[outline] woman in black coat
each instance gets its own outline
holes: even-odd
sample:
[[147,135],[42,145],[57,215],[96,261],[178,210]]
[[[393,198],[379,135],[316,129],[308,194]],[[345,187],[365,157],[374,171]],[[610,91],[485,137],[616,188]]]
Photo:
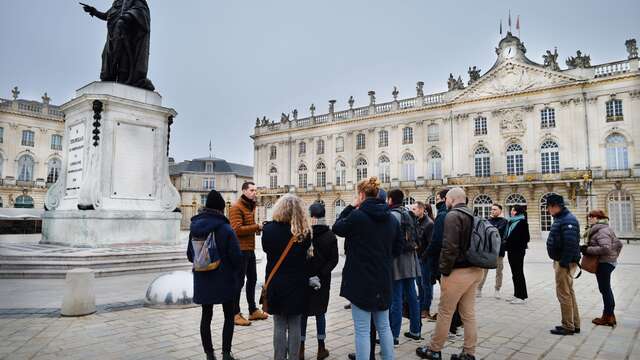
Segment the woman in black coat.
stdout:
[[301,324],[301,318],[306,310],[306,298],[309,281],[307,273],[307,251],[311,245],[309,224],[306,215],[305,208],[301,199],[293,195],[287,194],[280,198],[275,204],[272,217],[274,221],[264,224],[262,238],[262,247],[267,256],[265,283],[288,244],[293,239],[293,245],[279,268],[273,277],[267,289],[267,299],[269,306],[269,313],[273,314],[274,321],[273,342],[275,360],[297,360],[299,355]]
[[508,259],[512,274],[512,278],[514,286],[514,297],[507,300],[512,304],[525,304],[528,297],[525,277],[523,268],[524,264],[524,259],[530,236],[525,207],[520,205],[514,205],[511,210],[511,217],[509,220],[506,231],[506,244],[505,248],[507,253]]
[[218,268],[210,271],[193,271],[194,291],[193,303],[201,304],[202,310],[200,329],[202,344],[208,360],[215,359],[214,351],[211,338],[211,325],[213,304],[222,304],[224,316],[222,351],[224,360],[233,360],[231,353],[231,347],[234,328],[234,298],[240,287],[239,279],[241,256],[238,240],[227,219],[222,212],[225,207],[225,201],[216,190],[212,190],[208,195],[205,207],[202,212],[191,219],[190,233],[187,251],[188,260],[193,263],[194,257],[194,252],[192,240],[196,239],[201,240],[206,239],[213,231],[218,252],[220,256],[220,264]]
[[317,202],[310,206],[309,211],[312,223],[312,238],[313,256],[308,258],[308,277],[318,277],[321,287],[317,290],[312,287],[307,287],[307,308],[305,313],[302,317],[301,332],[301,341],[299,359],[304,360],[304,343],[306,338],[307,316],[315,316],[318,342],[317,360],[328,358],[329,353],[325,346],[326,332],[326,314],[330,295],[331,273],[338,263],[339,259],[337,242],[337,238],[326,224],[325,217],[325,209],[322,203]]

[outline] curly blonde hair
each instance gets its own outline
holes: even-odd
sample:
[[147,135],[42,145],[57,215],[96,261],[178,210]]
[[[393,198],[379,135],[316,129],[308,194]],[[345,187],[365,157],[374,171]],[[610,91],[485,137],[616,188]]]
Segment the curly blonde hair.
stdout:
[[364,193],[366,197],[377,197],[381,184],[377,177],[373,176],[362,180],[357,184],[357,191]]
[[310,233],[310,225],[305,211],[306,207],[305,203],[297,196],[291,194],[287,194],[278,199],[274,207],[272,219],[279,222],[290,223],[292,234],[300,240],[305,237]]

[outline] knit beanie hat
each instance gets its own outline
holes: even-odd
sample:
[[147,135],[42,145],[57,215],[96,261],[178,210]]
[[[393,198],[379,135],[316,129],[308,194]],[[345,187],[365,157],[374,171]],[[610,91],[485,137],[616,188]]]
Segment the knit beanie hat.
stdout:
[[217,210],[222,211],[224,211],[226,205],[225,201],[221,195],[220,194],[220,193],[215,190],[211,190],[208,195],[207,198],[205,207],[208,208]]
[[562,196],[558,194],[552,194],[547,197],[546,202],[547,206],[553,205],[564,206],[565,206],[564,200]]
[[309,212],[311,217],[314,218],[324,218],[325,216],[325,208],[323,204],[319,202],[314,202],[309,208]]
[[380,187],[377,198],[385,202],[386,202],[387,198],[387,194],[386,191],[381,188]]

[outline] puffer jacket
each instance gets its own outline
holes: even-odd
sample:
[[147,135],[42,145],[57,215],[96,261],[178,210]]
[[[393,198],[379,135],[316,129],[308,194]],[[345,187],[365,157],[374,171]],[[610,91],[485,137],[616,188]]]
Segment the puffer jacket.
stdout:
[[255,234],[259,231],[259,227],[255,220],[255,203],[248,199],[242,195],[238,200],[230,209],[229,215],[229,219],[231,226],[235,232],[239,241],[241,251],[251,251],[255,250]]
[[606,263],[612,263],[616,262],[623,246],[622,242],[617,237],[609,225],[605,223],[597,223],[592,225],[589,231],[588,238],[588,244],[585,251],[585,254],[599,256],[599,262]]
[[555,261],[558,261],[561,267],[568,268],[571,263],[579,263],[581,257],[580,252],[580,239],[579,224],[575,216],[565,207],[555,217],[548,236],[546,244],[549,257]]

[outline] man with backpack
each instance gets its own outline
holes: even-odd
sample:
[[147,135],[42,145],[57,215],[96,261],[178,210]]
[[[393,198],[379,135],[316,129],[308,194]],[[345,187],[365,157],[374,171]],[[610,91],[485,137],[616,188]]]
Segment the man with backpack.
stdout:
[[416,278],[421,277],[420,266],[416,251],[418,238],[415,218],[408,209],[403,206],[404,195],[402,191],[397,188],[388,192],[387,201],[393,215],[400,225],[403,243],[401,254],[393,259],[393,277],[392,300],[390,312],[390,324],[394,340],[394,345],[398,345],[402,319],[403,300],[406,299],[410,317],[410,332],[404,332],[404,336],[417,341],[421,340],[421,321],[420,306],[416,291]]
[[[434,331],[429,345],[417,348],[416,353],[420,358],[437,360],[442,359],[441,351],[447,339],[450,323],[457,306],[464,325],[464,338],[463,351],[458,355],[452,355],[451,359],[462,360],[474,360],[475,349],[477,341],[477,329],[475,315],[475,296],[477,285],[481,280],[483,275],[483,269],[469,261],[473,259],[475,263],[479,263],[477,248],[472,247],[470,243],[485,239],[482,236],[479,240],[473,232],[480,227],[489,234],[493,232],[484,224],[477,223],[472,211],[465,205],[466,195],[462,188],[451,188],[446,195],[446,204],[449,211],[446,216],[444,224],[443,242],[439,266],[440,273],[442,274],[439,310]],[[496,241],[494,252],[497,260],[499,245],[499,235],[495,229],[495,235],[497,239],[492,235],[490,240]],[[494,268],[497,262],[494,258]]]

